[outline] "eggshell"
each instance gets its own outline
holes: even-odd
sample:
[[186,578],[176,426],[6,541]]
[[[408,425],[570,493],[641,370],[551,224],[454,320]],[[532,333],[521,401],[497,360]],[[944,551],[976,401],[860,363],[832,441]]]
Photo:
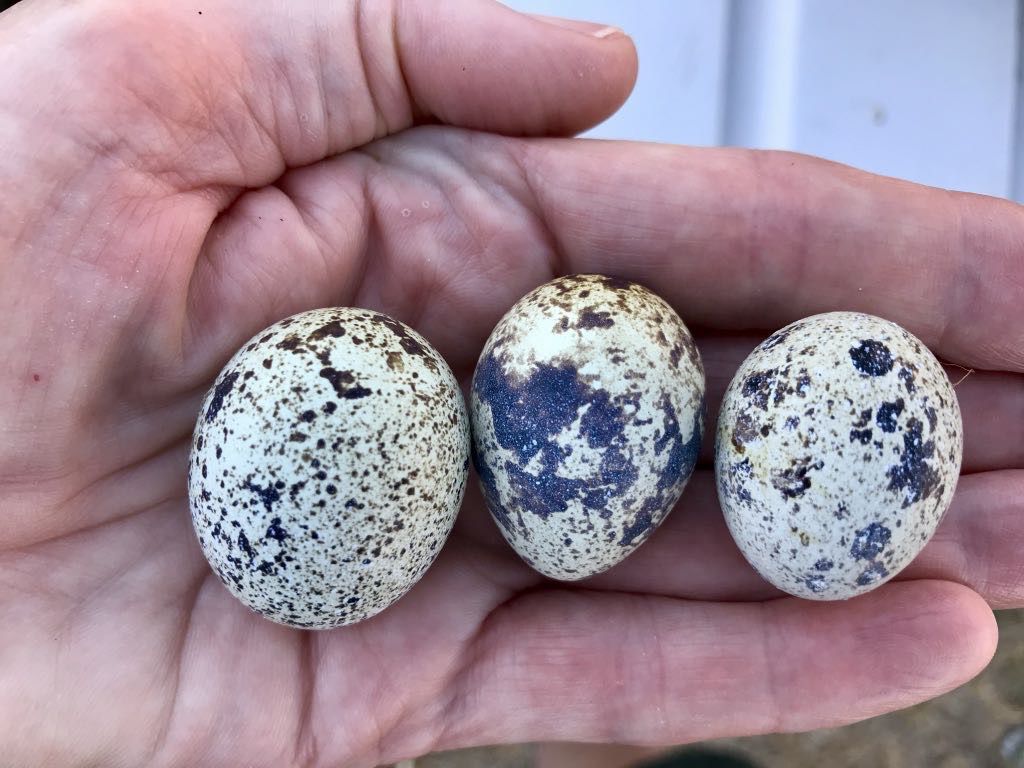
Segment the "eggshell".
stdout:
[[358,308],[318,309],[290,317],[257,334],[226,365],[204,401],[195,430],[189,470],[189,497],[195,531],[208,562],[231,592],[253,610],[274,621],[296,627],[331,628],[366,619],[391,605],[423,575],[447,538],[459,508],[468,472],[468,420],[458,384],[442,357],[416,332],[383,314]]
[[484,347],[474,375],[470,404],[475,462],[489,509],[505,538],[527,563],[550,578],[574,581],[602,571],[621,561],[650,536],[676,503],[694,467],[702,438],[704,377],[701,361],[688,329],[668,304],[639,284],[596,275],[557,278],[526,295],[499,322]]
[[901,327],[878,317],[850,312],[836,312],[812,316],[783,328],[764,341],[745,359],[723,398],[716,441],[716,470],[719,496],[729,529],[743,554],[765,579],[789,594],[817,600],[845,599],[879,587],[911,562],[931,537],[954,495],[962,454],[962,424],[956,397],[942,366],[921,342]]

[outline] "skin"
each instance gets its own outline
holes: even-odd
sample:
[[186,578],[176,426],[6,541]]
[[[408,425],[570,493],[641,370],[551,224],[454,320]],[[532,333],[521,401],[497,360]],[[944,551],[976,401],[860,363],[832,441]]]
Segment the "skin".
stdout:
[[[919,187],[798,155],[511,136],[572,134],[612,112],[632,87],[637,60],[629,38],[581,24],[558,26],[482,2],[151,2],[146,5],[29,1],[0,16],[0,307],[0,509],[0,739],[7,762],[17,765],[367,766],[436,749],[502,741],[569,740],[665,744],[725,735],[834,726],[912,704],[958,686],[985,666],[997,640],[991,609],[1024,606],[1024,313],[1024,212],[1010,202]],[[648,284],[671,302],[696,332],[707,369],[711,412],[744,354],[771,331],[801,316],[837,308],[871,312],[903,324],[949,362],[978,370],[957,386],[966,432],[964,471],[951,511],[930,546],[900,579],[849,603],[819,604],[780,597],[745,564],[727,536],[706,457],[673,515],[641,550],[613,570],[575,586],[552,584],[526,568],[501,540],[472,483],[455,532],[425,579],[392,609],[356,627],[321,633],[296,632],[261,620],[236,602],[209,571],[191,531],[185,493],[188,438],[205,389],[240,342],[278,318],[315,306],[355,304],[388,312],[420,329],[465,380],[494,322],[519,296],[555,274],[607,272]]]

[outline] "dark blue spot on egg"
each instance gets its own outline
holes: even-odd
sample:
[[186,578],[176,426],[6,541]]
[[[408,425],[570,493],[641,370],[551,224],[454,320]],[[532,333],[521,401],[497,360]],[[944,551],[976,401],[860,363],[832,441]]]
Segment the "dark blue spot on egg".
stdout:
[[527,472],[511,462],[506,462],[505,468],[511,488],[516,497],[516,508],[532,513],[546,520],[551,514],[566,511],[570,502],[588,491],[588,483],[583,480],[563,478],[555,474],[555,467],[547,463],[553,454],[547,453],[541,468],[537,475]]
[[658,482],[659,490],[665,491],[688,479],[696,465],[703,436],[703,425],[702,421],[703,403],[695,414],[691,427],[689,438],[684,443],[680,430],[677,413],[666,396],[660,404],[665,420],[665,430],[660,438],[656,441],[655,450],[657,454],[661,454],[665,448],[669,445],[669,455]]
[[856,578],[856,585],[862,587],[874,584],[887,577],[889,573],[883,563],[877,561],[872,563]]
[[898,464],[892,466],[886,471],[889,478],[888,490],[901,491],[904,497],[902,507],[906,507],[932,495],[939,486],[939,473],[927,462],[934,457],[934,440],[923,440],[923,425],[920,420],[912,418],[907,421],[903,435],[903,450]]
[[807,589],[816,594],[824,592],[827,587],[827,582],[824,576],[817,574],[813,574],[805,577],[803,582]]
[[590,445],[606,445],[612,436],[610,430],[599,422],[610,419],[621,421],[621,409],[610,402],[606,391],[592,391],[579,377],[576,368],[567,363],[557,366],[542,364],[524,381],[515,386],[506,376],[492,350],[479,364],[473,384],[477,397],[490,408],[498,443],[505,449],[514,451],[521,461],[526,461],[545,447],[541,444],[571,424],[585,405],[602,415],[591,418],[582,427]]
[[222,380],[215,387],[213,396],[207,410],[205,418],[208,423],[212,421],[217,415],[222,407],[225,399],[232,390],[235,383],[239,376],[238,371],[233,371],[223,376]]
[[892,433],[896,431],[898,418],[904,410],[905,404],[903,398],[898,398],[893,402],[883,402],[879,407],[876,416],[876,425],[886,433]]
[[250,563],[250,565],[255,557],[255,553],[250,544],[244,532],[238,532],[237,542],[239,547],[248,558]]
[[[530,376],[520,380],[507,377],[493,349],[482,358],[474,375],[473,390],[481,405],[490,410],[496,444],[516,457],[499,467],[486,465],[487,450],[477,435],[473,448],[473,458],[488,506],[498,523],[511,533],[518,513],[538,515],[541,519],[566,511],[574,502],[604,518],[609,511],[609,501],[623,497],[636,483],[639,473],[623,437],[639,405],[625,398],[611,399],[606,391],[591,387],[570,363],[536,365]],[[675,410],[666,396],[659,404],[664,425],[654,444],[655,454],[664,459],[653,498],[637,499],[635,511],[624,525],[619,544],[629,547],[649,534],[675,501],[675,493],[695,467],[702,437],[702,419],[699,411],[685,440]],[[571,451],[555,442],[555,437],[577,423],[579,436],[590,448],[602,449],[600,462],[587,477],[567,478],[559,471]],[[498,492],[495,475],[504,472],[511,496],[503,504]]]
[[290,536],[287,531],[281,524],[281,518],[275,516],[268,527],[265,538],[273,539],[279,542],[282,542]]
[[615,438],[621,436],[623,430],[626,425],[626,421],[622,407],[612,402],[605,392],[590,390],[591,394],[588,400],[589,406],[581,418],[580,433],[586,438],[588,445],[592,448],[597,448],[609,446]]
[[265,488],[248,480],[243,487],[257,496],[259,500],[268,512],[272,511],[273,507],[281,498],[280,490],[276,486],[276,484],[269,483]]
[[642,541],[652,532],[655,524],[652,514],[658,511],[658,501],[654,498],[648,498],[637,513],[633,521],[624,527],[623,536],[618,542],[620,546],[632,546],[638,539]]
[[482,458],[478,450],[478,444],[474,439],[471,452],[472,458],[484,495],[486,504],[498,523],[508,532],[512,533],[512,522],[508,511],[501,503],[494,474],[491,468]]
[[[508,461],[503,468],[515,498],[511,502],[518,509],[546,519],[553,513],[564,512],[572,501],[578,500],[588,508],[602,510],[610,497],[620,495],[635,482],[638,472],[619,444],[627,421],[623,408],[611,400],[606,391],[594,389],[581,380],[575,367],[567,363],[559,365],[539,364],[526,380],[513,383],[504,373],[492,349],[479,363],[473,382],[475,395],[490,409],[497,444],[515,454],[519,465]],[[569,452],[554,441],[556,435],[574,423],[580,418],[579,433],[591,448],[605,448],[602,459],[592,477],[579,479],[561,477],[557,470]],[[488,505],[498,522],[509,531],[512,524],[510,512],[501,502],[495,484],[494,467],[487,466],[479,445],[474,445],[473,457]],[[540,458],[536,474],[522,469],[535,457]]]
[[850,551],[852,556],[857,560],[873,560],[884,551],[891,537],[891,530],[878,522],[873,522],[865,528],[857,531]]
[[860,373],[875,377],[885,375],[892,370],[894,362],[889,348],[882,342],[873,339],[861,340],[858,346],[849,349],[849,354],[853,365]]
[[867,429],[854,429],[850,431],[850,442],[858,442],[862,445],[867,445],[871,442],[873,434],[873,430],[869,428]]
[[897,375],[903,382],[906,390],[908,394],[913,394],[916,390],[916,379],[914,374],[908,367],[902,367]]
[[586,309],[581,312],[576,327],[580,329],[607,328],[614,326],[614,322],[609,311],[595,311],[591,309]]
[[614,489],[614,495],[620,495],[633,485],[638,476],[638,469],[621,450],[615,447],[610,447],[603,455],[600,466],[600,485]]

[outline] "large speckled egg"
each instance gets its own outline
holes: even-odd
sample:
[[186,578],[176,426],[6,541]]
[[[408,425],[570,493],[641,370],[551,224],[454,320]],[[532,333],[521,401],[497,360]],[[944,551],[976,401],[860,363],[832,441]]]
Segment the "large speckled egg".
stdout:
[[832,600],[848,598],[880,586],[908,565],[930,539],[952,498],[958,478],[962,451],[962,427],[958,404],[949,380],[939,362],[919,340],[894,323],[864,313],[836,312],[809,317],[781,329],[758,346],[742,364],[724,396],[717,433],[716,470],[719,496],[729,529],[745,557],[764,578],[785,592],[809,599]]
[[641,285],[594,274],[557,278],[526,295],[500,320],[484,347],[474,375],[471,396],[474,459],[488,507],[506,540],[529,565],[551,578],[575,581],[616,565],[650,536],[676,503],[694,467],[703,433],[704,370],[688,329],[669,305]]
[[282,320],[251,339],[227,364],[204,401],[194,434],[189,471],[189,497],[194,527],[205,556],[227,588],[247,606],[271,620],[296,627],[329,628],[357,622],[383,610],[399,598],[424,574],[449,534],[461,501],[468,472],[469,434],[464,402],[456,381],[442,357],[420,335],[388,316],[362,308],[317,309]]

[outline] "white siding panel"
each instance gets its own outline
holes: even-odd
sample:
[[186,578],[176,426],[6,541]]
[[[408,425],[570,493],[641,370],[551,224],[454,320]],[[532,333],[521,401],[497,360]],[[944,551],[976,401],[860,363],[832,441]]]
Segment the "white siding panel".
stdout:
[[[743,83],[730,80],[739,93],[730,93],[730,129],[748,145],[786,147],[847,162],[871,170],[930,184],[1009,196],[1014,147],[1016,82],[1017,4],[1014,0],[877,0],[803,0],[794,13],[789,2],[738,1],[733,40],[766,34],[796,50],[766,57],[766,70],[751,75],[767,92],[787,94],[780,107],[789,114],[788,133],[779,134],[768,111],[754,108],[756,97],[743,104]],[[742,63],[752,50],[736,45],[730,53],[745,74],[757,68]],[[783,27],[789,36],[774,36],[762,16]],[[774,40],[761,45],[775,48]]]

